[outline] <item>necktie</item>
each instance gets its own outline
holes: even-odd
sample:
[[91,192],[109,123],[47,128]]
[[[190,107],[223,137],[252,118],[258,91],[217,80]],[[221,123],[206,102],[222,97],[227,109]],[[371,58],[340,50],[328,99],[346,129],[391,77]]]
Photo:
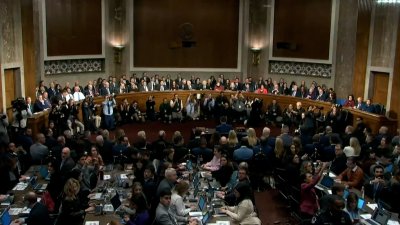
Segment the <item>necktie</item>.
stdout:
[[108,102],[108,115],[111,115],[111,107],[110,109],[111,105],[109,101]]

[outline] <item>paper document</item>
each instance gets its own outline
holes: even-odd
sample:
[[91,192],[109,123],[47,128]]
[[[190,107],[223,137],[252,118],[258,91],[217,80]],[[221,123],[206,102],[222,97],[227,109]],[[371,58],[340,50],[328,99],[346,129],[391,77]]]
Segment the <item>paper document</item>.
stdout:
[[366,207],[369,207],[371,210],[375,210],[378,206],[378,205],[374,203],[370,203],[366,205],[368,206]]

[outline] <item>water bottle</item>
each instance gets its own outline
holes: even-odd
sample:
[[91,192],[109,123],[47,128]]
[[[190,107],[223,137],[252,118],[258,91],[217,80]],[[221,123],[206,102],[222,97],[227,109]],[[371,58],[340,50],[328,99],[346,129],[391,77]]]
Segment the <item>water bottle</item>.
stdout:
[[361,196],[364,200],[365,198],[365,194],[364,185],[361,189]]

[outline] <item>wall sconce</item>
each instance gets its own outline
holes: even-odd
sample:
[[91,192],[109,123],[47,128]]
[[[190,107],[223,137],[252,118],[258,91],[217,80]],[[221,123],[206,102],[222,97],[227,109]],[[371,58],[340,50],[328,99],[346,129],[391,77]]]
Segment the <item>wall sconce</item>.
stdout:
[[256,66],[260,63],[260,54],[261,50],[260,48],[256,48],[254,47],[250,49],[252,53],[252,64]]
[[122,51],[124,48],[124,46],[120,45],[116,45],[118,46],[114,46],[114,62],[118,64],[120,64],[122,60]]

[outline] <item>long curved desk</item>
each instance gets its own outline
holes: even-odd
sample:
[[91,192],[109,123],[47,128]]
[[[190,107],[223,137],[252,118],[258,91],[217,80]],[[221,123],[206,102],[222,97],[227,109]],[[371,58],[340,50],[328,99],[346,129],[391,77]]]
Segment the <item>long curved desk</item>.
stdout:
[[[158,111],[159,105],[163,100],[165,98],[169,100],[173,98],[174,94],[178,94],[179,98],[185,103],[186,99],[189,94],[207,94],[211,93],[214,97],[218,96],[221,92],[209,90],[195,90],[191,91],[179,90],[180,91],[146,92],[136,92],[116,95],[115,97],[118,105],[126,98],[131,103],[137,101],[140,109],[145,112],[146,106],[146,102],[149,96],[153,94],[156,105],[155,110]],[[328,102],[316,101],[308,99],[303,99],[290,96],[263,94],[242,92],[245,97],[259,98],[263,100],[263,109],[265,112],[267,107],[275,98],[282,109],[286,108],[289,104],[295,105],[296,102],[300,101],[304,107],[312,106],[323,107],[323,112],[327,113],[332,105]],[[371,128],[373,133],[378,133],[379,128],[384,125],[388,127],[391,133],[395,133],[397,128],[397,120],[388,118],[388,117],[381,115],[373,114],[355,109],[347,108],[343,108],[352,114],[353,124],[356,124],[356,118],[362,118],[365,123]],[[28,119],[28,126],[32,128],[33,134],[40,132],[40,130],[48,124],[48,112],[43,112]],[[96,97],[94,100],[95,104],[101,104],[105,97]],[[229,98],[231,94],[235,94],[235,92],[227,91],[223,93]]]

